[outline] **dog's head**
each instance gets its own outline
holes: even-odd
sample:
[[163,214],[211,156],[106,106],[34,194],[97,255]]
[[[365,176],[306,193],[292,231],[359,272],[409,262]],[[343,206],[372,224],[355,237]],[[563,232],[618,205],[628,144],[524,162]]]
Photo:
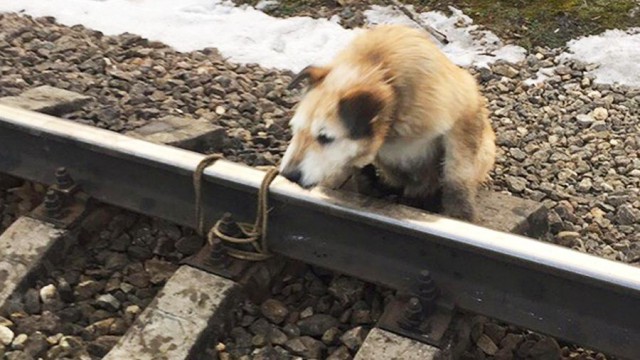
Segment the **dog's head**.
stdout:
[[305,79],[309,81],[307,91],[300,102],[290,123],[293,136],[283,158],[280,171],[284,177],[306,188],[310,188],[321,184],[329,187],[333,187],[346,180],[352,169],[365,166],[373,161],[384,139],[388,125],[386,119],[392,95],[392,88],[376,68],[360,69],[354,66],[336,65],[329,67],[309,66],[301,71],[292,81],[289,87],[293,87]]

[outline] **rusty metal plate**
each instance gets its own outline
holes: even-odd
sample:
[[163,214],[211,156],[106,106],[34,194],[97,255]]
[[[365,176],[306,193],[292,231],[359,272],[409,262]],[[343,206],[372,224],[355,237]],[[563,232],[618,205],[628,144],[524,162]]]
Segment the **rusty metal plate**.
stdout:
[[414,330],[410,330],[403,328],[400,324],[404,311],[408,304],[410,296],[406,295],[402,295],[397,297],[388,304],[378,322],[377,326],[388,331],[425,343],[438,347],[442,347],[442,340],[452,321],[454,310],[454,306],[447,302],[443,301],[437,302],[434,312],[426,317]]

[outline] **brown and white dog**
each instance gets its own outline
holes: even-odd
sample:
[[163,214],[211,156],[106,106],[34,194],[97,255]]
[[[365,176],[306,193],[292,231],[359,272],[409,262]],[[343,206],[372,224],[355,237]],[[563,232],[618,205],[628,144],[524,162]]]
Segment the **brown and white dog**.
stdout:
[[489,120],[484,97],[480,94],[475,80],[470,73],[452,63],[431,41],[426,33],[403,26],[381,25],[364,31],[327,66],[308,66],[293,79],[290,88],[308,78],[309,85],[290,122],[293,138],[283,158],[280,170],[284,177],[306,188],[318,185],[333,187],[344,182],[356,170],[373,163],[379,171],[382,183],[401,190],[405,199],[426,199],[437,192],[441,194],[443,211],[445,215],[468,221],[475,220],[475,197],[480,184],[487,179],[495,159],[495,136]]

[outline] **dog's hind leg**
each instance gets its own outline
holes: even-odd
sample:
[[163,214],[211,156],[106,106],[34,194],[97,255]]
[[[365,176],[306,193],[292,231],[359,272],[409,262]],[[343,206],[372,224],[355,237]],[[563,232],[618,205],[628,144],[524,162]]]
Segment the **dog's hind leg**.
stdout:
[[493,143],[485,139],[492,131],[483,111],[479,114],[474,114],[462,119],[445,137],[444,142],[445,154],[444,158],[442,184],[442,203],[444,215],[470,222],[474,222],[477,216],[475,202],[481,174],[487,167],[484,160],[479,154],[488,153]]

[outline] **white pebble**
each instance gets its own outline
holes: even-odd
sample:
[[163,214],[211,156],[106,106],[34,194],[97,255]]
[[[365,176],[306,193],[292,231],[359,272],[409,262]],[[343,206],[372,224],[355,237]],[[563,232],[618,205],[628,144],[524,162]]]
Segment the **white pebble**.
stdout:
[[517,131],[519,135],[524,136],[528,134],[528,129],[524,127],[517,127],[516,130]]
[[587,96],[592,99],[597,99],[601,98],[601,93],[598,91],[595,90],[588,93]]
[[579,124],[585,125],[589,125],[595,121],[592,115],[584,114],[580,114],[576,116],[576,119]]
[[49,284],[40,289],[40,296],[42,303],[47,304],[51,303],[52,302],[56,299],[57,295],[57,291],[56,287],[52,284]]
[[125,311],[127,314],[134,315],[134,316],[140,313],[141,312],[141,308],[137,305],[131,305],[127,307]]
[[597,119],[595,120],[603,121],[607,119],[608,117],[608,112],[605,108],[601,107],[597,107],[599,108],[594,109],[592,113],[593,118]]
[[614,191],[614,187],[611,185],[605,182],[606,183],[602,183],[601,188],[602,186],[603,191],[609,192]]
[[28,336],[25,334],[18,334],[20,335],[16,336],[11,345],[12,350],[23,350],[28,339]]
[[313,308],[311,307],[306,307],[300,314],[300,318],[302,319],[307,318],[313,315]]
[[128,294],[130,292],[133,290],[134,290],[134,286],[125,282],[124,282],[120,284],[120,288],[123,292]]
[[7,346],[7,345],[11,344],[14,338],[14,334],[12,330],[5,326],[0,326],[0,344]]
[[592,183],[591,179],[587,178],[584,178],[578,185],[577,187],[578,191],[584,192],[588,192],[592,187]]
[[78,348],[80,344],[78,339],[72,336],[65,336],[60,339],[59,346],[63,349],[67,350],[74,349]]
[[47,337],[47,343],[52,346],[57,345],[63,337],[64,335],[61,333],[60,333]]
[[1,316],[0,317],[0,326],[11,327],[15,324],[12,321]]

